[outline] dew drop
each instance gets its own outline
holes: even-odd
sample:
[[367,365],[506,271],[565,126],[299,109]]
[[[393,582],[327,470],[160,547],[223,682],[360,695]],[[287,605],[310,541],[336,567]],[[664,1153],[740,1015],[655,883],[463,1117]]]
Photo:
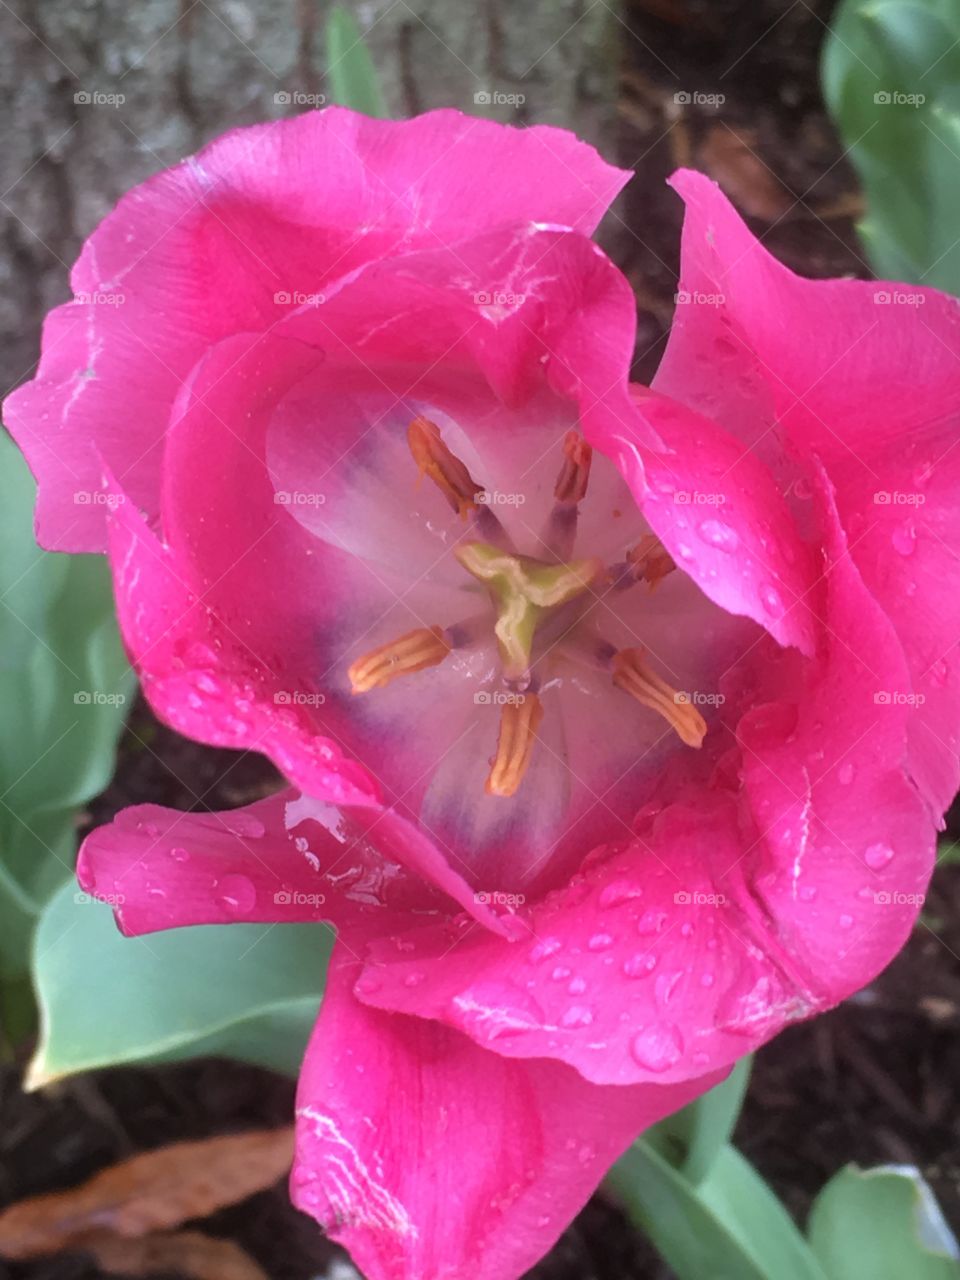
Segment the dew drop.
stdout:
[[889,846],[882,843],[877,843],[869,846],[864,853],[864,860],[869,867],[874,870],[879,870],[887,866],[894,856],[894,850]]
[[590,1026],[593,1021],[593,1012],[585,1006],[572,1006],[566,1010],[561,1019],[561,1024],[564,1028],[571,1029]]
[[730,526],[718,520],[712,519],[703,521],[697,532],[704,542],[722,551],[729,552],[735,551],[739,545],[739,538],[735,530]]
[[680,970],[672,973],[662,973],[657,977],[654,989],[655,997],[658,1002],[665,1005],[669,1003],[682,976]]
[[767,584],[760,588],[760,600],[766,611],[773,617],[781,617],[784,612],[783,601],[777,588],[771,584]]
[[652,972],[657,964],[657,957],[650,954],[638,953],[625,961],[622,967],[623,974],[629,978],[637,978],[645,976]]
[[601,908],[611,908],[623,905],[642,896],[643,890],[639,885],[624,879],[613,881],[602,890],[599,896],[598,903]]
[[558,966],[551,972],[551,979],[554,981],[564,981],[570,977],[572,972],[568,967],[562,966]]
[[535,946],[530,950],[529,958],[532,963],[539,963],[551,956],[561,949],[561,941],[555,937],[547,937],[537,942]]
[[891,543],[895,551],[904,556],[912,555],[916,548],[916,528],[909,522],[895,528],[891,535]]
[[855,774],[855,769],[852,763],[846,762],[839,766],[837,773],[838,781],[843,785],[848,785],[853,781]]
[[592,936],[587,943],[588,949],[593,952],[599,952],[609,949],[614,943],[614,939],[609,933],[601,932]]
[[583,994],[586,990],[587,985],[585,981],[582,977],[575,977],[570,982],[568,986],[568,992],[572,995],[578,995]]
[[683,1051],[683,1042],[678,1028],[671,1026],[651,1026],[638,1033],[633,1039],[630,1046],[631,1054],[638,1065],[656,1073],[664,1072],[677,1063]]
[[848,914],[841,914],[838,919],[838,923],[841,928],[845,930],[851,928],[854,923],[854,918]]
[[237,914],[246,914],[255,906],[257,894],[253,883],[247,876],[231,874],[222,877],[216,886],[217,901],[228,910]]
[[637,923],[637,931],[642,935],[658,933],[662,930],[666,920],[666,913],[662,911],[652,910],[648,910],[642,915]]
[[190,857],[189,853],[184,847],[172,847],[169,851],[169,856],[175,861],[183,863],[189,861]]

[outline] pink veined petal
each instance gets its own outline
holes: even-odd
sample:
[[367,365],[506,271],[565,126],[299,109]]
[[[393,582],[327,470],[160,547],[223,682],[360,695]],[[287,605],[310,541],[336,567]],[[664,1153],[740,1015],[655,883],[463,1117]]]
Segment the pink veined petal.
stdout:
[[180,812],[149,804],[124,809],[112,822],[96,829],[84,840],[78,863],[78,881],[87,892],[114,903],[116,919],[123,932],[134,936],[169,928],[200,924],[329,920],[342,924],[363,916],[364,902],[350,893],[358,883],[384,873],[372,861],[362,874],[352,865],[360,860],[356,854],[345,856],[343,845],[314,823],[301,828],[298,839],[286,825],[286,807],[299,798],[299,792],[288,790],[242,809],[217,813]]
[[805,689],[786,679],[778,698],[745,715],[737,731],[744,750],[745,794],[770,850],[776,873],[758,880],[755,893],[775,922],[781,942],[831,1005],[865,984],[895,956],[915,923],[935,861],[934,817],[907,770],[910,705],[879,697],[890,688],[903,688],[910,679],[894,627],[865,585],[852,556],[825,477],[819,482],[826,529],[828,651]]
[[614,1161],[643,1129],[723,1078],[717,1074],[680,1085],[598,1089],[568,1067],[547,1061],[515,1062],[487,1052],[457,1032],[425,1020],[379,1012],[359,1004],[350,991],[361,966],[338,945],[332,959],[319,1021],[307,1052],[298,1090],[296,1159],[291,1184],[294,1201],[348,1249],[367,1280],[460,1280],[473,1275],[488,1280],[515,1280],[547,1251]]
[[825,466],[836,492],[836,505],[865,585],[892,621],[905,651],[908,673],[902,688],[883,690],[891,698],[909,698],[910,770],[938,816],[960,786],[960,668],[956,642],[960,631],[960,597],[942,586],[955,576],[960,533],[956,495],[960,479],[960,451],[955,447],[960,411],[960,309],[956,299],[922,286],[848,280],[806,280],[793,274],[764,250],[717,187],[700,174],[681,170],[672,182],[686,202],[680,295],[693,300],[677,307],[670,341],[655,382],[656,389],[713,418],[771,465],[802,521],[812,492],[817,459]]
[[813,559],[767,466],[735,437],[704,416],[685,408],[683,404],[639,387],[633,387],[633,411],[659,440],[659,448],[644,443],[643,433],[619,429],[610,421],[601,444],[614,455],[646,518],[680,567],[692,576],[706,595],[731,613],[751,617],[784,644],[794,645],[809,657],[815,649],[817,627],[809,599],[815,578]]
[[[545,127],[517,130],[444,110],[401,122],[372,120],[338,107],[227,133],[181,164],[148,180],[125,197],[88,240],[71,278],[77,300],[50,313],[38,376],[7,399],[4,416],[40,481],[38,516],[40,538],[52,550],[102,550],[104,506],[96,501],[104,458],[136,502],[152,516],[158,509],[162,442],[172,403],[200,352],[234,332],[267,330],[306,294],[312,295],[365,262],[422,247],[442,246],[500,224],[538,220],[567,224],[590,233],[627,177],[566,131]],[[512,175],[509,181],[490,182],[491,165]]]

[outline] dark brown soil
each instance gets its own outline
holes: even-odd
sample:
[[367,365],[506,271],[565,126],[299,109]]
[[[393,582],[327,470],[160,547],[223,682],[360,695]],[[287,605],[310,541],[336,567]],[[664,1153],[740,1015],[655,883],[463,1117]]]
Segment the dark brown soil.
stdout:
[[[670,318],[677,266],[679,203],[662,183],[678,163],[704,168],[724,185],[771,249],[806,275],[864,274],[852,222],[859,208],[855,184],[820,102],[816,58],[832,5],[817,0],[789,5],[786,0],[632,0],[623,30],[624,80],[621,107],[621,160],[639,173],[608,242],[635,285],[641,305],[637,376],[652,375]],[[827,1017],[790,1029],[760,1054],[736,1139],[802,1221],[814,1192],[844,1163],[915,1162],[931,1180],[955,1229],[960,1230],[960,867],[944,867],[939,873],[924,916],[906,949],[875,985]],[[208,1061],[175,1068],[105,1072],[27,1098],[10,1070],[0,1077],[0,1200],[72,1184],[118,1157],[174,1139],[288,1121],[293,1090],[289,1082],[239,1065]],[[276,784],[274,772],[259,758],[203,748],[178,738],[138,706],[124,742],[117,777],[91,809],[91,821],[103,821],[123,805],[147,800],[182,807],[227,807],[250,801]],[[616,1209],[597,1196],[533,1273],[537,1280],[669,1280],[669,1273]],[[289,1206],[280,1187],[212,1220],[211,1229],[242,1242],[277,1280],[324,1276],[339,1253]],[[28,1280],[91,1280],[102,1273],[78,1256],[10,1267],[0,1274]],[[723,103],[676,102],[676,94],[723,95]]]

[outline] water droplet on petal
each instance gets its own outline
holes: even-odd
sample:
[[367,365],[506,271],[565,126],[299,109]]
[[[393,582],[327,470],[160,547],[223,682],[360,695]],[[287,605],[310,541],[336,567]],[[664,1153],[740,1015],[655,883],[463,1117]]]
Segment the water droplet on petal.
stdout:
[[670,973],[662,973],[657,978],[654,989],[656,1001],[665,1005],[670,1001],[679,982],[683,975],[680,971]]
[[674,1026],[650,1026],[637,1034],[633,1039],[630,1046],[631,1054],[638,1065],[658,1074],[667,1070],[678,1062],[683,1052],[683,1042],[679,1029]]
[[572,971],[568,967],[562,966],[558,966],[551,972],[551,979],[558,982],[568,979],[571,975]]
[[765,610],[773,617],[777,618],[782,616],[784,612],[783,602],[779,592],[773,584],[767,584],[760,588],[760,600]]
[[648,975],[656,967],[657,957],[649,954],[638,953],[625,961],[622,967],[623,974],[629,978],[638,978]]
[[838,767],[837,773],[838,781],[843,785],[848,785],[852,782],[855,775],[855,769],[852,763],[845,762]]
[[895,528],[891,535],[891,543],[893,547],[900,555],[907,556],[912,555],[916,548],[916,530],[912,523],[908,522]]
[[174,860],[182,863],[190,860],[190,854],[184,847],[172,847],[169,851],[169,856]]
[[739,545],[739,538],[735,530],[730,526],[718,520],[710,519],[702,522],[698,530],[699,536],[709,545],[726,552],[734,552]]
[[848,914],[841,914],[838,921],[840,927],[845,930],[851,928],[854,923],[854,918]]
[[532,963],[539,963],[551,956],[561,949],[561,940],[555,937],[547,937],[537,942],[535,946],[530,950],[529,958]]
[[255,886],[249,878],[243,875],[229,874],[221,878],[215,888],[218,902],[232,912],[238,914],[245,914],[251,911],[255,905],[257,896]]
[[587,944],[589,950],[595,952],[603,951],[609,949],[614,943],[614,938],[608,933],[600,932],[592,936],[589,940]]
[[564,1028],[571,1029],[589,1026],[593,1021],[593,1012],[585,1006],[572,1006],[562,1015],[561,1024]]
[[568,986],[568,992],[573,995],[583,994],[586,989],[587,985],[585,981],[582,977],[575,977],[570,982]]
[[599,896],[598,903],[601,908],[610,908],[623,905],[630,901],[642,896],[643,891],[641,887],[633,882],[623,879],[613,881],[602,890]]
[[877,843],[869,846],[864,853],[864,860],[869,867],[874,870],[879,870],[888,865],[894,856],[894,850],[888,845],[881,843]]

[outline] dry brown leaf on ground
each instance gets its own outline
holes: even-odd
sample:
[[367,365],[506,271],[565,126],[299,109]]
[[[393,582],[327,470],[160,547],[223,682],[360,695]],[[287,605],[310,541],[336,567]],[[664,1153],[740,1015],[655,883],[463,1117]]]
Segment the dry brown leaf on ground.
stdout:
[[7,1208],[0,1216],[0,1256],[13,1259],[53,1253],[96,1230],[122,1237],[138,1237],[177,1226],[243,1200],[272,1185],[291,1168],[294,1131],[289,1127],[178,1143],[134,1156],[99,1172],[80,1186],[27,1199]]
[[148,1276],[160,1273],[179,1273],[194,1280],[269,1280],[267,1273],[239,1246],[231,1241],[212,1237],[199,1232],[185,1231],[173,1233],[160,1233],[134,1238],[124,1238],[108,1232],[93,1233],[76,1241],[76,1248],[91,1255],[106,1272],[125,1276]]

